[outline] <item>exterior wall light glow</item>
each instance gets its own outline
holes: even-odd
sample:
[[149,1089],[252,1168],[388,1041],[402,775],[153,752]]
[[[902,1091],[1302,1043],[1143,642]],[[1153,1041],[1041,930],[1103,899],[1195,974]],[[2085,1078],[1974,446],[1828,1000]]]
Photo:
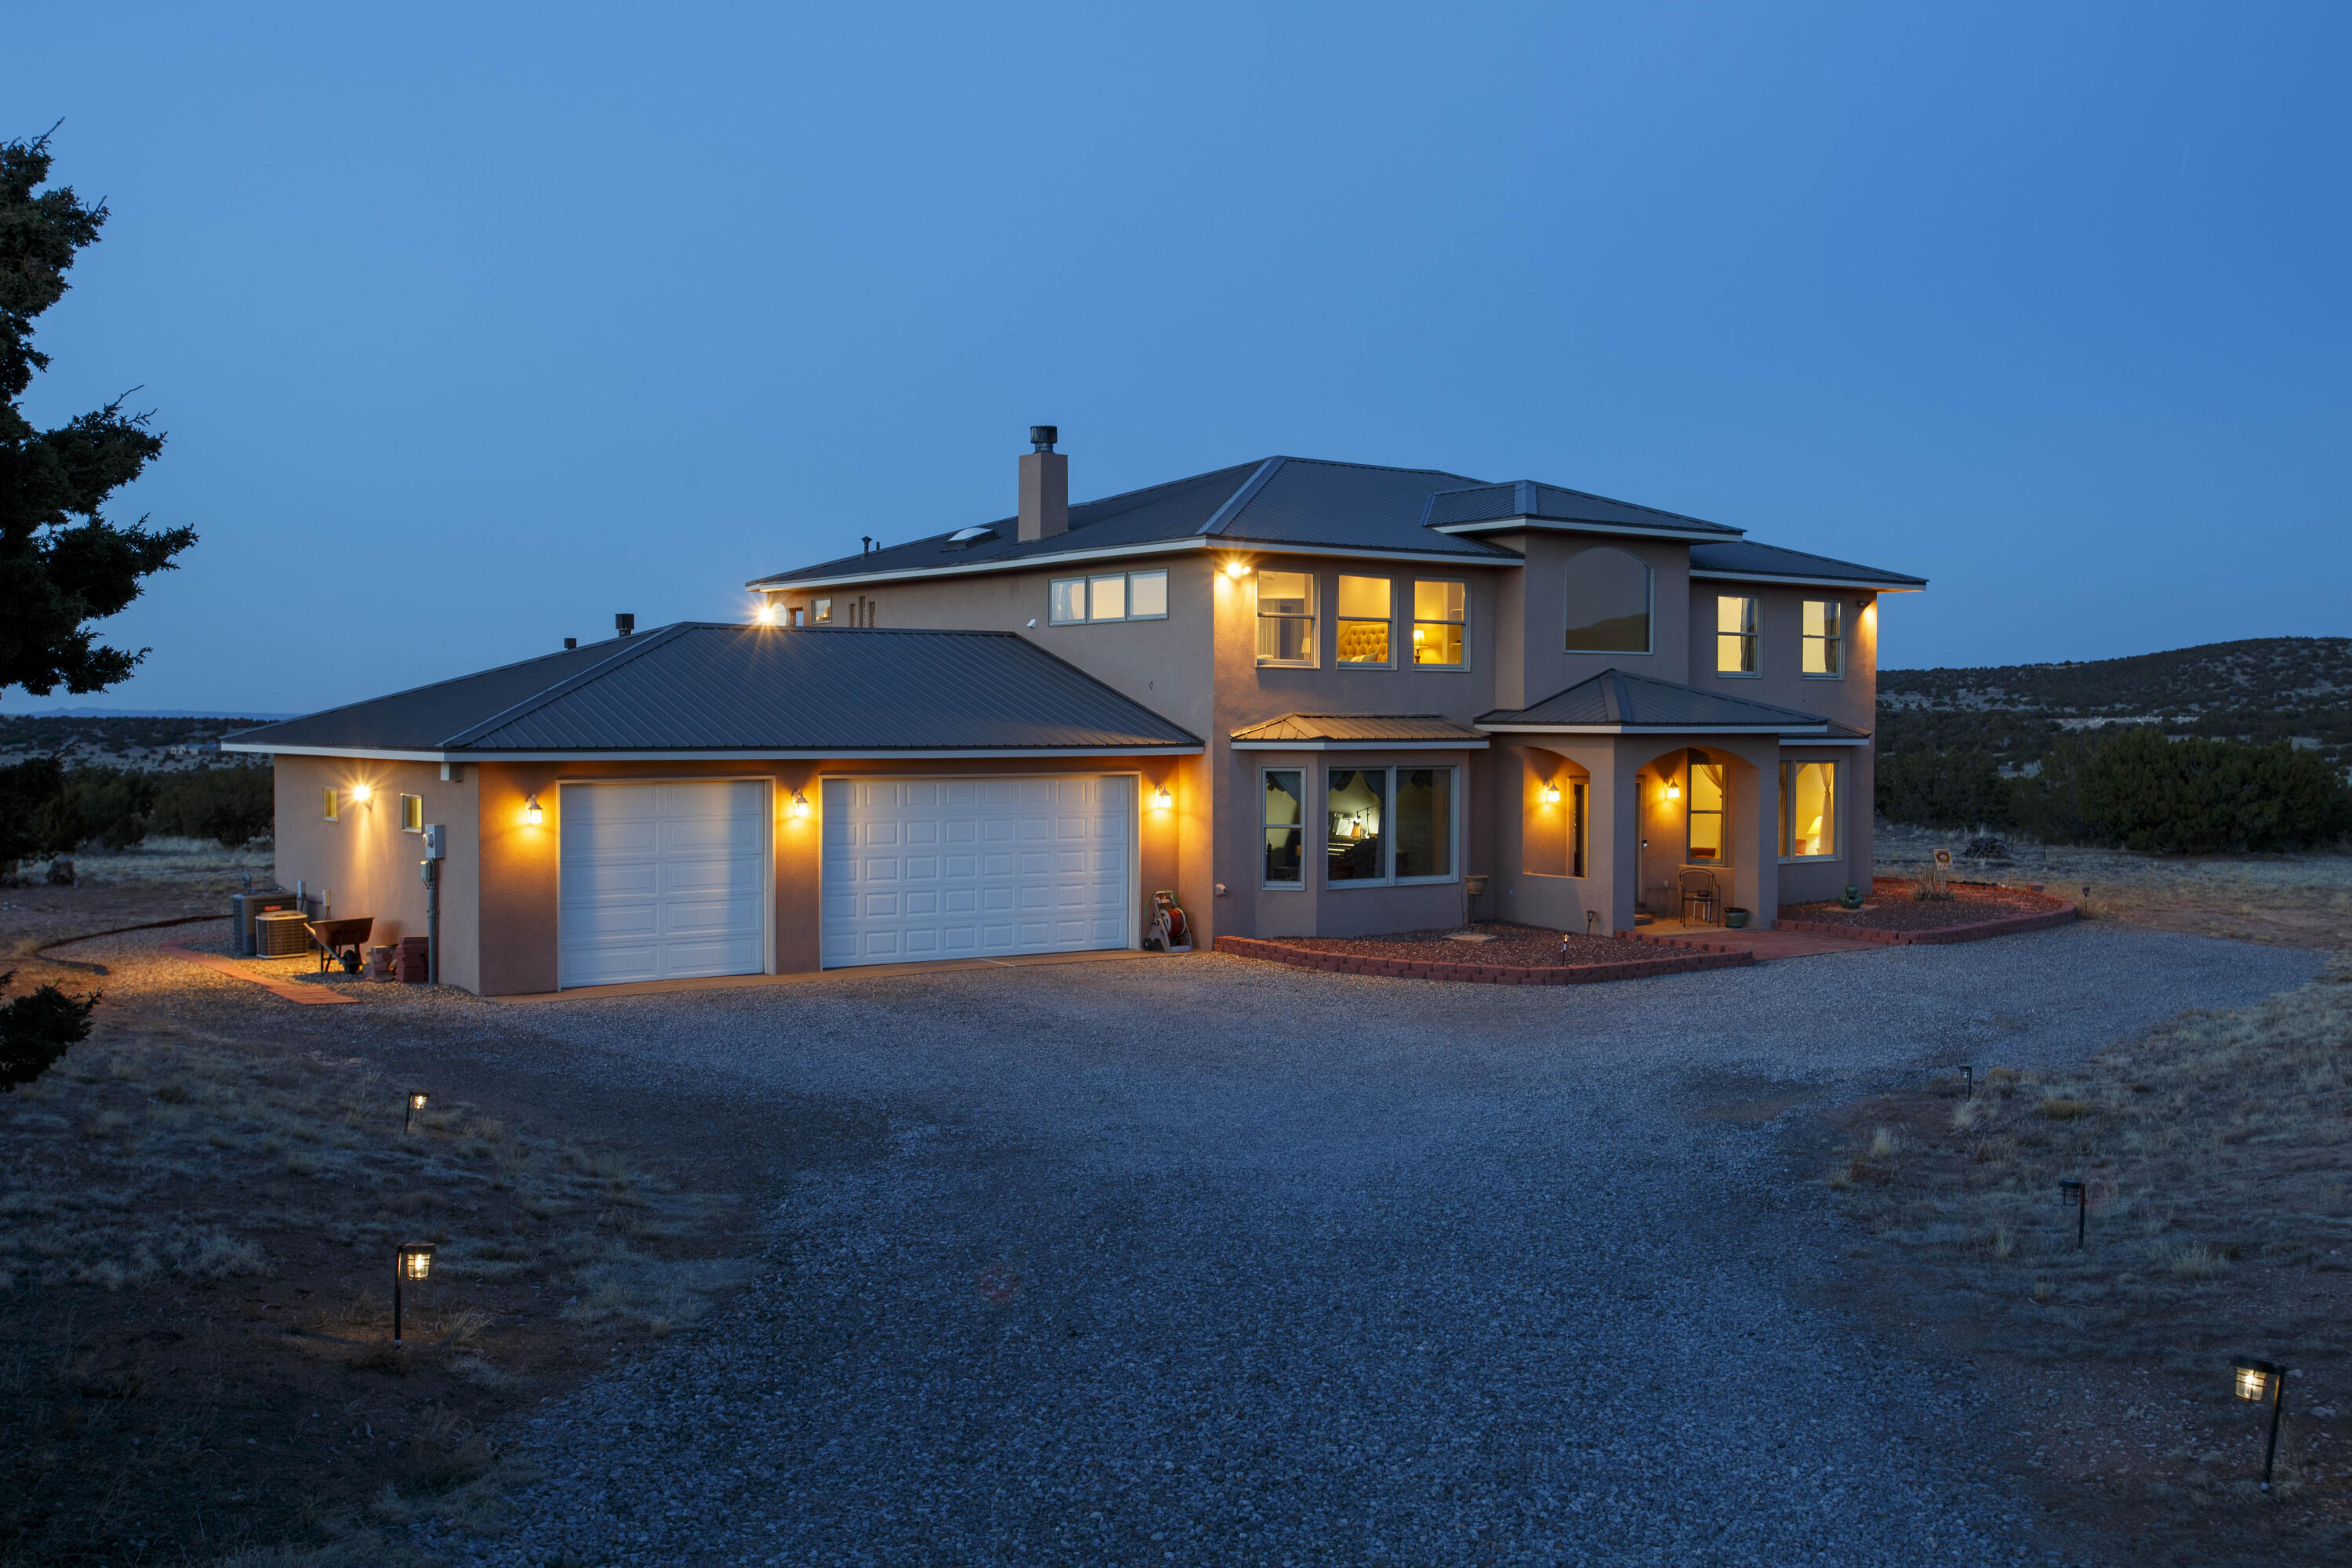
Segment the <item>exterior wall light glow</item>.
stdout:
[[1248,574],[1250,568],[1239,559],[1226,562],[1223,568],[1224,574],[1229,579],[1237,581]]
[[772,601],[762,604],[755,612],[755,619],[758,624],[772,626],[776,624],[780,614],[778,606]]
[[2285,1368],[2263,1359],[2241,1356],[2233,1361],[2233,1392],[2238,1398],[2252,1402],[2271,1402],[2273,1412],[2262,1487],[2265,1494],[2271,1490],[2278,1435],[2283,1413]]
[[543,821],[543,809],[534,795],[528,797],[523,815],[526,824],[534,826],[540,826]]
[[1172,805],[1172,796],[1169,788],[1164,784],[1154,792],[1152,800],[1155,810],[1169,810]]
[[423,1283],[429,1278],[435,1248],[430,1244],[404,1244],[396,1249],[394,1276],[393,1342],[396,1348],[402,1343],[402,1287],[404,1282]]
[[423,1111],[428,1101],[428,1095],[422,1091],[411,1091],[406,1098],[404,1118],[404,1134],[410,1131],[415,1117]]
[[802,790],[795,788],[793,793],[789,807],[790,814],[793,818],[804,820],[811,816],[812,807]]
[[357,783],[351,787],[351,797],[356,802],[364,805],[372,800],[373,789],[371,785],[365,783]]
[[1561,796],[1561,789],[1555,784],[1549,784],[1544,786],[1541,793],[1541,800],[1543,804],[1549,805],[1560,804]]
[[1664,798],[1670,802],[1680,800],[1682,792],[1678,782],[1669,781],[1665,788]]

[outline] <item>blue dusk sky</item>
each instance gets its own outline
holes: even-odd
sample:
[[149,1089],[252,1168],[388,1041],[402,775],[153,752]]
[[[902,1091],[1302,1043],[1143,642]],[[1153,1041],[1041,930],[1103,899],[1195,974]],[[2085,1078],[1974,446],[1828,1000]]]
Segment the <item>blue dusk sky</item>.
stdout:
[[741,618],[746,578],[1010,512],[1025,426],[1057,423],[1079,500],[1276,453],[1541,479],[1741,526],[1759,540],[1927,575],[1933,587],[1881,613],[1886,667],[2099,658],[2231,638],[2352,632],[2347,238],[2352,10],[2338,5],[1876,4],[1428,6],[35,7],[10,21],[0,134],[57,132],[58,176],[115,214],[37,340],[56,358],[27,409],[54,423],[135,385],[171,444],[119,510],[198,528],[203,542],[104,633],[152,654],[139,676],[100,698],[5,696],[0,711],[68,703],[283,711],[347,701],[609,634],[612,619]]

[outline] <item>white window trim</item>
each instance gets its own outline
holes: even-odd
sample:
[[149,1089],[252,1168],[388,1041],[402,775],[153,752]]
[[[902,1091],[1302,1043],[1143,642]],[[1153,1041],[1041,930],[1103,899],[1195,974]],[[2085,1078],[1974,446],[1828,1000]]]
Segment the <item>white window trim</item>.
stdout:
[[[1836,759],[1782,759],[1780,764],[1779,784],[1780,794],[1779,811],[1781,827],[1786,825],[1788,806],[1788,773],[1794,766],[1819,765],[1832,769],[1833,852],[1828,855],[1797,856],[1783,854],[1778,856],[1780,864],[1811,864],[1832,863],[1844,858],[1846,812],[1844,768]],[[1776,849],[1780,846],[1776,836]]]
[[[1307,834],[1316,814],[1309,807],[1309,783],[1314,770],[1311,764],[1294,767],[1267,767],[1259,769],[1259,828],[1257,851],[1258,887],[1261,891],[1305,892],[1309,885]],[[1299,780],[1298,795],[1300,846],[1299,880],[1292,882],[1277,882],[1265,879],[1265,834],[1276,826],[1264,819],[1269,774],[1279,772],[1297,774]]]
[[1255,658],[1256,667],[1286,668],[1321,668],[1321,573],[1312,568],[1302,568],[1294,574],[1284,569],[1286,574],[1303,575],[1308,586],[1308,611],[1304,616],[1268,616],[1260,609],[1258,594],[1263,574],[1252,574],[1253,647],[1255,651],[1259,626],[1265,619],[1305,620],[1308,625],[1307,647],[1310,650],[1309,657],[1302,660],[1275,658],[1260,654]]
[[[1138,621],[1154,621],[1169,619],[1169,610],[1142,616],[1133,613],[1135,578],[1168,574],[1163,567],[1122,573],[1097,573],[1048,578],[1048,624],[1055,626],[1117,625]],[[1122,577],[1122,604],[1127,612],[1117,617],[1092,616],[1092,584],[1097,578]],[[1082,600],[1089,612],[1082,617],[1072,618],[1055,616],[1055,590],[1065,584],[1080,584]]]
[[829,595],[812,599],[810,608],[810,620],[812,624],[822,625],[832,624],[834,619],[833,608],[834,601]]
[[[1471,667],[1471,596],[1467,580],[1433,577],[1416,577],[1408,580],[1417,587],[1421,582],[1461,586],[1463,590],[1463,616],[1459,623],[1423,621],[1418,616],[1416,605],[1407,611],[1405,647],[1402,649],[1403,668],[1437,673],[1467,673]],[[1458,624],[1461,628],[1462,658],[1458,663],[1424,663],[1412,657],[1412,631],[1423,625],[1444,625]]]
[[[1765,660],[1765,640],[1763,631],[1763,604],[1760,595],[1717,594],[1716,597],[1715,615],[1710,617],[1716,629],[1713,635],[1713,671],[1718,679],[1759,679],[1763,678]],[[1721,604],[1726,599],[1742,601],[1752,606],[1751,623],[1755,629],[1745,635],[1753,647],[1755,668],[1751,670],[1724,669],[1721,666],[1723,637],[1743,635],[1720,631]]]
[[[1334,627],[1334,668],[1350,670],[1396,669],[1399,666],[1399,647],[1396,583],[1395,578],[1363,573],[1339,573],[1335,583],[1333,624]],[[1340,616],[1338,612],[1339,583],[1348,577],[1386,583],[1389,592],[1390,612],[1387,617],[1386,659],[1378,661],[1347,660],[1339,657],[1341,628],[1351,624],[1381,624],[1378,617]]]
[[[1566,647],[1563,651],[1570,655],[1591,657],[1654,657],[1656,651],[1657,633],[1657,570],[1651,563],[1633,552],[1616,545],[1590,545],[1566,559],[1570,566],[1578,557],[1593,550],[1609,549],[1632,556],[1644,569],[1647,591],[1644,614],[1647,645],[1641,650],[1580,648]],[[1566,639],[1565,615],[1566,584],[1563,580],[1560,603],[1563,618],[1563,645]]]
[[[1394,829],[1383,829],[1382,861],[1389,873],[1382,878],[1334,880],[1328,875],[1328,799],[1330,764],[1327,763],[1318,797],[1325,803],[1321,815],[1325,819],[1320,840],[1327,847],[1322,882],[1326,890],[1333,892],[1364,889],[1440,885],[1461,881],[1464,823],[1460,795],[1463,769],[1449,766],[1441,770],[1454,775],[1448,795],[1450,821],[1447,827],[1452,871],[1444,875],[1402,878],[1394,874]],[[1363,768],[1342,770],[1354,772],[1382,771],[1387,776],[1382,810],[1392,818],[1395,813],[1396,776],[1401,771],[1425,771],[1410,764],[1390,764],[1380,769]]]
[[[1843,628],[1845,621],[1845,605],[1842,599],[1811,599],[1800,601],[1800,651],[1799,672],[1801,679],[1825,681],[1844,680],[1846,668],[1845,637]],[[1821,604],[1835,608],[1838,614],[1838,634],[1832,637],[1815,638],[1803,631],[1803,605],[1811,604]],[[1837,649],[1837,669],[1826,672],[1809,672],[1804,669],[1804,643],[1820,640]]]
[[[401,831],[413,834],[423,834],[423,804],[421,796],[404,793],[399,795],[401,816]],[[416,803],[415,816],[418,825],[413,827],[407,825],[410,815],[409,804],[412,800]]]

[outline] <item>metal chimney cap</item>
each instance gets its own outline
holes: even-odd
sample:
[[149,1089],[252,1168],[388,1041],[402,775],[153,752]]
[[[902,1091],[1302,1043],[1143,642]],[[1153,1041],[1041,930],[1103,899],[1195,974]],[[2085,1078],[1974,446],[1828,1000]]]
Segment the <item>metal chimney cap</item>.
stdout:
[[630,613],[620,613],[615,616],[614,624],[619,636],[625,637],[633,634],[635,626],[635,616]]
[[1057,426],[1041,425],[1030,426],[1029,437],[1035,450],[1041,452],[1050,452],[1058,439]]
[[565,650],[576,650],[578,644],[577,637],[568,637],[563,639]]

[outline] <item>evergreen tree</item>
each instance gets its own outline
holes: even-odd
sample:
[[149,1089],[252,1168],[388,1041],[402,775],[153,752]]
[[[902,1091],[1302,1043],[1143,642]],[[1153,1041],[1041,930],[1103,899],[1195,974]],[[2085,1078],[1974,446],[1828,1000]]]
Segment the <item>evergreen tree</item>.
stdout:
[[127,678],[144,655],[99,645],[87,623],[118,613],[140,595],[143,578],[173,566],[173,557],[196,541],[190,528],[156,530],[109,521],[100,511],[109,496],[138,477],[164,444],[145,414],[125,414],[122,397],[53,429],[38,429],[19,411],[19,401],[49,358],[32,346],[33,323],[67,291],[66,276],[81,249],[97,242],[108,214],[104,202],[86,206],[68,185],[42,190],[52,163],[48,135],[0,143],[0,689],[15,684],[41,696],[61,685],[71,693],[95,692]]

